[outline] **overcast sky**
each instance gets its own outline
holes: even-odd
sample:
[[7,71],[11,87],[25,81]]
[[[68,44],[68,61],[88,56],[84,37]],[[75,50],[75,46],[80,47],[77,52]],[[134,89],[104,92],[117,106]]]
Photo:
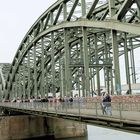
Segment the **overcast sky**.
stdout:
[[48,9],[48,7],[52,5],[53,3],[57,1],[58,0],[0,0],[0,63],[11,63],[19,46],[20,42],[21,42],[25,35],[32,25],[43,12]]

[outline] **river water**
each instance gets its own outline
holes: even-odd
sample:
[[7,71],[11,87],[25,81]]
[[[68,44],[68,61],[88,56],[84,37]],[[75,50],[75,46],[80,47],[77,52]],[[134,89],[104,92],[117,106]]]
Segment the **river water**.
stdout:
[[98,127],[93,126],[89,125],[87,126],[88,130],[88,136],[86,137],[75,138],[59,139],[60,140],[140,140],[140,135],[136,134],[128,133],[129,132],[124,132],[116,130],[109,129]]

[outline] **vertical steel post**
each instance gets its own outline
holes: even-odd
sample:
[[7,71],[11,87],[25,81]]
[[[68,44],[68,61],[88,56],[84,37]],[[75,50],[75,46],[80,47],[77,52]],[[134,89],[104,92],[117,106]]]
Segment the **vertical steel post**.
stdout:
[[33,47],[34,51],[34,56],[33,54],[34,58],[34,96],[37,97],[38,96],[37,89],[37,72],[36,59],[36,45],[34,43]]
[[28,67],[28,100],[30,97],[30,92],[31,92],[30,88],[30,84],[31,80],[29,79],[31,79],[30,68],[30,51],[28,51],[28,61],[27,59],[28,63],[27,61],[28,65],[27,63]]
[[82,7],[81,11],[82,9],[82,16],[85,16],[86,14],[86,4],[85,0],[81,0],[81,5],[82,3],[81,9]]
[[64,97],[64,93],[63,82],[63,73],[62,69],[63,69],[62,63],[61,60],[62,62],[61,55],[61,50],[59,53],[59,73],[60,87],[60,97]]
[[[17,96],[20,97],[20,82],[23,81],[22,77],[20,77],[20,66],[19,66],[18,70],[17,74],[18,72],[17,77]],[[20,80],[20,78],[21,78],[21,79]]]
[[137,10],[137,16],[140,17],[140,1],[138,0],[136,0],[137,6],[138,7]]
[[[17,93],[19,98],[21,98],[21,96],[24,92],[23,90],[21,94],[20,91],[20,86],[21,80],[23,83],[23,76],[24,75],[20,76],[20,72],[18,74],[18,79],[17,83],[18,81],[17,86]],[[23,89],[23,84],[22,87]],[[20,70],[20,66],[19,69]],[[23,71],[22,72],[23,74]]]
[[16,73],[15,78],[15,89],[16,93],[15,91],[16,95],[15,93],[15,98],[19,97],[18,96],[18,78]]
[[[107,92],[110,93],[110,79],[111,81],[110,73],[110,69],[109,71],[110,67],[105,67],[106,75],[106,81],[107,79],[106,84]],[[106,41],[106,34],[104,34],[104,42],[105,56],[105,63],[110,64],[110,60],[108,56],[109,51],[108,53],[108,47]]]
[[[80,70],[81,74],[82,84],[82,95],[85,95],[85,91],[84,88],[85,90],[84,79],[84,71],[83,73],[84,69],[82,67]],[[83,42],[81,38],[79,42],[80,48],[80,54],[81,62],[83,63],[84,60],[83,55],[84,54],[83,51],[83,43],[82,45]],[[79,97],[80,95],[80,88],[79,90]],[[80,79],[79,80],[80,82]],[[80,86],[79,85],[79,87],[80,87]]]
[[69,35],[68,37],[68,30],[66,29],[64,29],[64,45],[65,49],[64,47],[65,53],[65,79],[66,91],[66,95],[71,95],[71,92],[70,81],[71,83],[70,78],[70,67],[69,69],[70,57],[69,48],[68,39]]
[[[18,72],[17,85],[17,92],[19,99],[20,97],[20,80],[24,81],[22,80],[24,79],[20,79],[20,72],[18,70],[19,74]],[[20,67],[19,68],[20,70]],[[23,94],[23,93],[22,92],[22,94]]]
[[[45,96],[49,97],[48,96],[48,91],[49,93],[48,86],[48,68],[47,70],[48,66],[46,64],[45,68],[46,70],[45,77],[46,75],[45,79],[46,83],[45,81]],[[46,55],[46,57],[47,57],[47,56]]]
[[[114,87],[113,80],[114,76],[113,78],[113,72],[114,72],[112,68],[112,67],[111,65],[110,72],[111,84],[111,94],[114,94]],[[112,61],[110,50],[111,46],[108,46],[108,53],[109,51],[108,56],[110,60],[111,58],[111,63]]]
[[63,16],[64,22],[67,18],[67,7],[65,2],[63,2]]
[[10,95],[10,100],[14,98],[15,91],[14,90],[14,83],[12,83],[12,87]]
[[114,90],[113,79],[113,71],[111,67],[110,72],[111,84],[111,94],[113,95],[114,94]]
[[128,34],[124,33],[124,51],[125,63],[126,77],[126,81],[128,85],[129,90],[129,94],[131,94],[131,85],[130,76],[129,63],[128,53],[127,42],[127,35]]
[[[97,34],[94,34],[94,39],[95,53],[95,57],[96,65],[100,64],[99,63],[98,56],[98,51],[97,38]],[[96,71],[97,85],[97,90],[99,97],[101,95],[100,90],[100,81],[99,68],[100,67],[96,66]]]
[[117,41],[117,31],[113,30],[111,30],[112,39],[112,43],[113,55],[113,63],[114,69],[115,83],[115,89],[117,94],[120,95],[121,93],[121,88],[120,73],[119,58],[118,48]]
[[113,17],[114,16],[116,11],[115,4],[115,0],[109,0],[109,9],[110,17]]
[[84,66],[84,71],[85,81],[84,79],[85,83],[85,87],[86,95],[83,96],[86,96],[90,94],[90,88],[89,73],[89,59],[88,54],[89,54],[88,50],[87,39],[87,31],[86,27],[82,27],[83,42],[83,52]]
[[[117,31],[115,30],[111,30],[112,40],[113,57],[114,74],[115,75],[114,79],[115,77],[115,89],[117,93],[117,94],[121,94],[121,86],[120,75],[119,60],[118,50],[117,39]],[[116,12],[115,5],[115,1],[113,0],[109,0],[109,10],[111,19],[115,14]]]
[[93,82],[92,78],[93,80],[92,75],[92,68],[90,68],[90,85],[91,89],[90,87],[92,93],[93,90]]
[[61,63],[60,66],[60,77],[61,81],[60,79],[61,82],[60,87],[60,91],[61,97],[64,97],[64,72],[62,62],[59,63]]
[[[78,77],[78,86],[77,84],[78,88],[78,97],[80,97],[81,90],[80,87],[80,77]],[[77,73],[79,75],[80,74],[79,71],[79,69]]]
[[96,89],[95,84],[95,80],[94,69],[93,70],[93,86],[94,92]]
[[51,32],[51,63],[52,67],[51,65],[51,70],[52,74],[51,72],[52,76],[52,90],[53,96],[57,97],[56,96],[55,85],[56,84],[55,81],[55,66],[54,53],[54,32]]
[[45,97],[44,86],[44,74],[45,76],[44,71],[45,71],[44,66],[44,61],[45,63],[44,56],[44,40],[42,36],[41,41],[41,53],[42,51],[41,56],[41,97],[45,98],[43,97]]
[[132,74],[132,83],[136,83],[136,77],[135,64],[134,56],[134,52],[132,40],[130,37],[129,43],[131,48],[130,55],[131,66]]
[[[55,66],[54,53],[54,32],[51,32],[51,67],[52,65],[51,70],[52,74],[51,72],[52,76],[52,80],[51,78],[52,82],[51,80],[52,84],[52,90],[53,96],[56,96],[55,87]],[[53,24],[54,19],[53,12],[51,12],[50,15],[51,20],[51,24]]]
[[23,59],[23,69],[22,67],[23,75],[23,99],[25,99],[26,90],[25,85],[25,76],[26,72],[25,65],[25,59]]
[[16,98],[16,86],[15,88],[16,82],[13,82],[13,98]]

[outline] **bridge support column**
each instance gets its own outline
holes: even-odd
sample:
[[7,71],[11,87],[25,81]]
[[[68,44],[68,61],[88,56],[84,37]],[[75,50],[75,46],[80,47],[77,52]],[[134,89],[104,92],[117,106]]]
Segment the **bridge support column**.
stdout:
[[130,56],[131,66],[130,65],[131,70],[132,74],[131,72],[132,76],[132,83],[135,84],[136,82],[136,76],[135,65],[134,52],[133,43],[131,38],[130,37],[129,44],[131,48],[130,52]]
[[[95,60],[97,66],[99,64],[98,51],[97,38],[97,34],[94,34],[94,39],[95,53]],[[99,97],[101,95],[100,90],[100,78],[99,67],[96,67],[95,70],[96,70],[96,74],[97,86],[97,90]]]
[[70,54],[68,40],[69,39],[68,36],[69,38],[68,31],[67,29],[64,29],[64,43],[65,49],[64,47],[65,53],[65,83],[66,81],[65,87],[66,85],[65,89],[66,93],[64,93],[68,96],[72,95],[71,94],[71,82],[70,84],[71,80],[70,75],[70,70],[69,66],[70,62]]
[[5,140],[16,140],[23,139],[38,138],[38,139],[51,137],[52,139],[53,140],[54,136],[56,138],[64,138],[75,137],[86,136],[87,132],[87,129],[86,124],[83,124],[80,122],[66,120],[54,118],[46,118],[37,116],[25,115],[21,115],[19,116],[4,116],[0,117],[0,139]]
[[62,138],[75,137],[79,137],[86,136],[87,134],[87,128],[86,124],[82,124],[81,122],[72,121],[64,119],[52,118],[46,118],[47,125],[51,131],[49,132],[53,132],[55,138]]
[[84,83],[86,92],[85,90],[85,93],[87,93],[83,96],[89,96],[90,92],[90,88],[89,73],[89,59],[88,54],[89,54],[88,50],[87,39],[87,29],[84,27],[82,27],[83,42],[83,52],[84,66],[84,78],[85,76]]
[[34,43],[33,51],[34,59],[33,57],[34,69],[34,96],[37,97],[38,95],[37,82],[37,72],[36,59],[36,45]]
[[127,35],[128,34],[124,33],[124,49],[125,63],[126,77],[126,81],[128,85],[129,94],[131,94],[131,85],[130,74],[130,70],[129,67],[130,69],[129,64],[128,52],[127,41]]
[[120,95],[121,93],[121,89],[120,74],[119,59],[118,51],[117,38],[117,31],[113,30],[111,30],[112,38],[112,42],[113,56],[113,64],[114,68],[115,82],[115,89],[117,94]]

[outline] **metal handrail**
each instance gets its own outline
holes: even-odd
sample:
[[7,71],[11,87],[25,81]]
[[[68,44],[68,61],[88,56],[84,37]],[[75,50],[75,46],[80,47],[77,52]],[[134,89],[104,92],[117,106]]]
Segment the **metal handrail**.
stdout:
[[129,102],[128,103],[120,102],[119,103],[111,102],[111,106],[108,108],[111,110],[112,114],[109,114],[103,113],[102,103],[100,102],[92,102],[90,103],[86,102],[80,103],[82,102],[75,102],[71,103],[67,102],[68,103],[62,102],[55,103],[51,102],[24,102],[20,103],[16,102],[10,103],[12,102],[0,102],[0,107],[6,107],[10,108],[15,109],[27,110],[44,112],[58,114],[72,115],[83,116],[93,116],[102,117],[100,116],[107,117],[116,118],[122,120],[129,120],[140,121],[140,117],[139,119],[140,113],[140,103],[136,102],[135,103]]

